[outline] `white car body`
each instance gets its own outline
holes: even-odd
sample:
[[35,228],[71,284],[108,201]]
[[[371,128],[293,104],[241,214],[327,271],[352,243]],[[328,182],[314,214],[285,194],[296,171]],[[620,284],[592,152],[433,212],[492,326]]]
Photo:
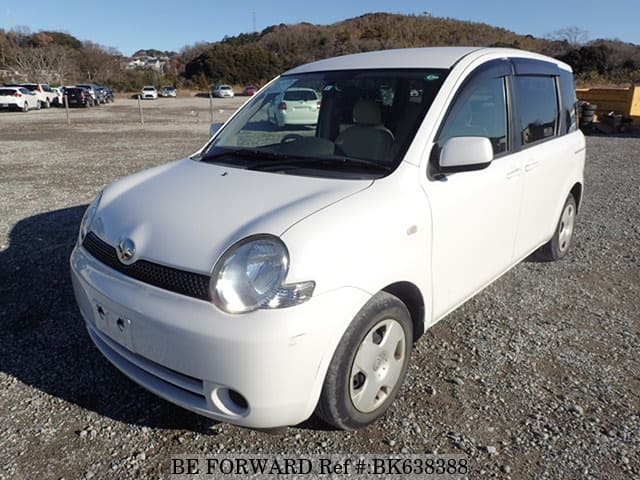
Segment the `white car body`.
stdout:
[[36,94],[23,87],[6,87],[0,86],[0,109],[9,109],[13,108],[18,110],[27,111],[31,109],[38,109],[40,106],[40,102]]
[[[552,238],[570,192],[580,204],[584,177],[585,141],[570,110],[558,115],[567,121],[567,130],[554,136],[521,149],[516,143],[481,169],[464,169],[468,159],[456,158],[467,149],[472,157],[492,155],[492,144],[485,138],[445,141],[441,157],[442,173],[427,175],[440,131],[458,95],[464,95],[466,81],[489,65],[512,61],[516,71],[544,64],[568,75],[570,68],[556,60],[524,51],[478,48],[435,48],[375,52],[339,57],[297,67],[273,82],[309,73],[426,67],[448,71],[394,170],[386,176],[322,177],[252,170],[186,159],[141,172],[110,185],[88,210],[71,261],[73,288],[90,336],[103,354],[126,375],[161,397],[207,417],[248,427],[267,428],[301,423],[314,412],[336,350],[357,313],[380,291],[391,292],[403,301],[413,316],[415,338]],[[287,286],[315,282],[312,295],[287,308],[262,307],[246,313],[229,313],[215,301],[179,293],[191,281],[201,281],[201,294],[206,298],[209,278],[220,275],[220,263],[231,247],[259,235],[276,237],[288,250]],[[234,122],[256,109],[269,91],[267,85],[220,129],[201,153],[234,133]],[[151,279],[148,267],[155,265],[174,280]],[[405,94],[415,100],[423,94],[414,87]],[[165,280],[174,285],[172,292],[160,283]],[[445,170],[445,162],[462,170]]]
[[158,97],[158,93],[157,89],[153,86],[144,86],[141,91],[140,98],[143,99],[157,99]]
[[55,98],[55,94],[52,90],[47,84],[31,83],[24,83],[20,85],[32,91],[36,95],[41,106],[45,108],[49,108],[53,103]]
[[319,95],[315,90],[308,88],[291,88],[278,96],[275,100],[273,106],[273,120],[278,126],[291,125],[312,125],[317,123],[321,103]]
[[51,87],[52,93],[53,91],[54,97],[52,103],[53,105],[58,106],[64,106],[64,95],[62,91],[62,87]]
[[217,97],[224,98],[232,98],[234,97],[234,93],[232,87],[228,85],[215,85],[213,89],[213,95]]

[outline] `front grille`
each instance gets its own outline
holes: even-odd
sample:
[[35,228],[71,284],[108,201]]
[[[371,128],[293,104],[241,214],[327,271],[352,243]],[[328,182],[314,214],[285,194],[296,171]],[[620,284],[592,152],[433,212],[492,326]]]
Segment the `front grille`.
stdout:
[[123,274],[140,281],[173,292],[203,300],[211,300],[209,289],[210,277],[206,275],[185,271],[143,260],[139,260],[129,265],[122,264],[117,257],[116,248],[105,242],[92,232],[89,232],[85,238],[82,245],[88,252],[98,260]]

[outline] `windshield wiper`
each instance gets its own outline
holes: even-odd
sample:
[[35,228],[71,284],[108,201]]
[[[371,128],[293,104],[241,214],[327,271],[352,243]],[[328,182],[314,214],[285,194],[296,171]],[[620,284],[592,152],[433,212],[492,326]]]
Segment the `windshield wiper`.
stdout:
[[391,167],[369,160],[349,157],[290,157],[279,160],[278,158],[270,159],[266,162],[259,162],[247,166],[247,169],[265,171],[276,170],[282,167],[317,168],[330,169],[336,169],[336,167],[342,167],[362,169],[363,168],[386,172],[390,171]]
[[289,155],[256,149],[240,148],[238,149],[231,149],[223,151],[219,151],[212,153],[208,153],[202,156],[195,158],[205,162],[213,162],[224,157],[233,157],[247,159],[257,159],[255,158],[273,160],[289,160]]
[[[391,167],[371,160],[342,156],[320,157],[310,157],[281,153],[265,150],[244,148],[219,151],[201,156],[198,160],[216,163],[220,159],[225,159],[222,163],[238,164],[248,170],[265,171],[277,170],[284,167],[295,168],[310,168],[330,170],[339,170],[343,168],[362,170],[362,169],[386,172],[390,171]],[[234,161],[242,158],[242,162]],[[251,158],[255,161],[245,161]]]

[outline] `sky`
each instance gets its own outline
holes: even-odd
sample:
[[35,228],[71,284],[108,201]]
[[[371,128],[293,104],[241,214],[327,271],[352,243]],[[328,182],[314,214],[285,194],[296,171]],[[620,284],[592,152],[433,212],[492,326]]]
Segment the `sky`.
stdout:
[[103,2],[92,2],[69,0],[55,2],[40,0],[0,0],[0,28],[7,30],[18,27],[26,27],[33,32],[44,30],[64,31],[82,40],[87,40],[116,49],[128,56],[140,49],[154,48],[159,50],[176,51],[199,42],[211,42],[255,30],[260,31],[269,26],[284,23],[310,22],[316,24],[329,24],[373,12],[382,12],[420,15],[427,12],[434,16],[485,23],[519,33],[543,37],[562,28],[574,26],[588,32],[588,40],[600,38],[615,38],[640,45],[640,29],[637,22],[640,17],[640,0],[620,0],[606,2],[601,0],[539,0],[532,2],[513,0],[456,0],[434,1],[404,0],[325,0],[321,1],[297,0],[185,0],[181,1],[171,0],[140,1],[110,0]]

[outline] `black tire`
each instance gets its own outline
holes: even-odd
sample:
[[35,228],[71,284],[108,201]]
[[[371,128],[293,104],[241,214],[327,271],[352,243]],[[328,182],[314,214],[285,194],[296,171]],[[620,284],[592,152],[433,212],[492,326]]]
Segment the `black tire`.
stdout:
[[25,113],[29,111],[29,106],[27,101],[25,100],[24,104],[23,102],[23,106],[21,110],[21,111]]
[[572,194],[569,194],[563,208],[557,225],[552,238],[547,244],[543,245],[539,251],[539,256],[542,261],[556,261],[564,258],[569,251],[573,241],[573,235],[575,227],[577,209],[576,202]]
[[[404,304],[396,297],[385,292],[379,292],[364,305],[346,330],[333,356],[325,378],[320,398],[316,410],[317,415],[327,423],[343,430],[352,430],[364,427],[378,420],[394,401],[406,375],[411,353],[413,337],[413,328],[409,312]],[[375,393],[369,406],[367,393]],[[355,363],[368,365],[363,367]]]

